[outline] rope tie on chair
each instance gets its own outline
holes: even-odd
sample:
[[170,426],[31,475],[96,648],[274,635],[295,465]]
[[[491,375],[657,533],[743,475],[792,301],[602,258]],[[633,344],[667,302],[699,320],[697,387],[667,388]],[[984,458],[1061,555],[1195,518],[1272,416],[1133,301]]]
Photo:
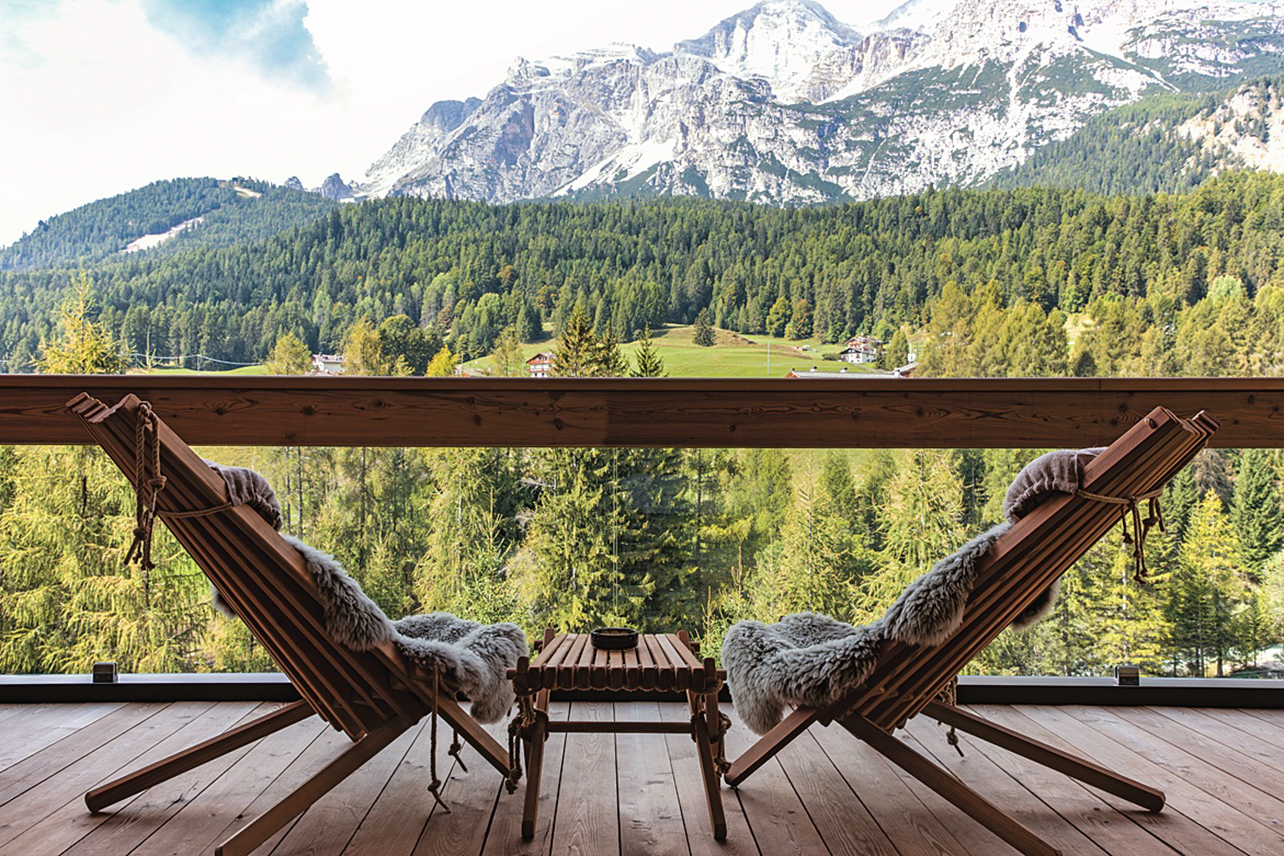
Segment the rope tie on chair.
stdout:
[[209,508],[184,511],[168,511],[157,508],[158,494],[167,486],[167,477],[162,473],[159,438],[159,422],[149,402],[141,402],[138,407],[135,428],[135,473],[134,484],[136,495],[135,524],[133,539],[125,558],[126,565],[136,560],[144,571],[154,569],[151,554],[155,518],[180,519],[211,515],[234,508],[236,504],[230,501]]
[[719,731],[716,740],[716,750],[714,760],[715,769],[719,777],[724,777],[732,765],[726,757],[726,735],[732,724],[730,717],[725,713],[718,711]]
[[[937,698],[941,703],[951,707],[957,707],[957,696],[958,678],[956,674],[938,693]],[[950,725],[946,735],[946,742],[957,751],[960,757],[964,757],[957,731],[954,726]]]
[[[1135,565],[1134,580],[1138,585],[1146,585],[1146,563],[1144,551],[1145,540],[1152,526],[1157,526],[1161,532],[1165,531],[1159,499],[1163,491],[1163,487],[1135,496],[1118,497],[1092,493],[1081,488],[1076,491],[1076,495],[1086,499],[1116,505],[1126,506],[1123,522],[1123,543],[1131,547]],[[1138,503],[1144,500],[1148,501],[1148,515],[1142,518]],[[1130,515],[1132,522],[1132,534],[1128,528],[1128,519]]]
[[443,783],[438,777],[437,766],[437,753],[438,739],[437,735],[438,713],[438,701],[439,697],[441,672],[440,668],[433,668],[433,705],[430,716],[430,782],[427,789],[432,795],[436,804],[449,814],[451,810],[442,798],[440,793]]
[[532,701],[534,693],[528,689],[523,689],[517,693],[518,712],[512,718],[508,726],[509,771],[505,779],[505,787],[510,794],[515,792],[523,774],[521,763],[521,739],[529,737],[536,720],[536,715]]
[[462,747],[459,732],[452,727],[452,742],[447,752],[448,756],[453,757],[460,770],[464,773],[469,772],[461,755]]
[[135,525],[132,542],[126,554],[125,564],[137,561],[145,572],[155,567],[151,559],[151,548],[157,497],[166,484],[166,478],[161,472],[160,451],[157,435],[157,419],[149,402],[143,402],[139,404],[135,426],[135,472],[134,485],[136,494]]
[[523,729],[521,713],[513,717],[509,724],[508,729],[509,772],[505,779],[505,786],[508,793],[514,793],[522,776],[520,740]]

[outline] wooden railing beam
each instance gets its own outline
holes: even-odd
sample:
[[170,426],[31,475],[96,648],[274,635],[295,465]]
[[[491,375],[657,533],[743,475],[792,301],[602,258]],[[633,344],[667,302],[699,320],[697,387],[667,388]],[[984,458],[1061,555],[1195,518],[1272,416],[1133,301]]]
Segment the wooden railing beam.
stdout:
[[462,379],[227,376],[210,374],[98,376],[0,375],[0,444],[79,444],[89,439],[63,404],[81,390],[111,403],[130,391],[151,402],[161,417],[193,445],[430,446],[653,446],[824,448],[1050,448],[1108,444],[1158,404],[1187,417],[1205,408],[1222,423],[1213,443],[1225,447],[1284,447],[1284,378],[1097,379],[898,379],[857,376],[843,380],[727,379]]

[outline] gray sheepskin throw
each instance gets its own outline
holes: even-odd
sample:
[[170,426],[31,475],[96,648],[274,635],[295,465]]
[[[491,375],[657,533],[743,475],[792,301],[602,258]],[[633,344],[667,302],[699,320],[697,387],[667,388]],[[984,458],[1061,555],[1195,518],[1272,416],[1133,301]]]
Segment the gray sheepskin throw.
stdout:
[[1013,523],[1025,516],[1052,492],[1073,493],[1081,486],[1084,467],[1103,451],[1104,446],[1078,450],[1059,450],[1047,453],[1036,458],[1021,471],[1008,488],[1005,498],[1003,513],[1006,518]]
[[[361,589],[335,558],[289,535],[281,536],[303,555],[307,567],[322,594],[326,627],[339,643],[362,652],[390,640],[405,656],[427,670],[441,669],[444,684],[460,688],[470,699],[472,716],[483,724],[500,720],[516,700],[506,670],[515,667],[519,657],[529,654],[525,634],[513,623],[484,625],[442,612],[409,616],[393,622]],[[262,475],[248,468],[227,467],[205,460],[225,481],[231,503],[249,506],[278,531],[281,525],[281,509],[272,487]],[[230,618],[239,618],[215,589],[213,596],[214,606]]]
[[259,514],[270,526],[279,531],[282,523],[282,514],[280,505],[274,491],[268,482],[259,472],[243,467],[228,467],[203,459],[205,463],[218,473],[226,485],[229,501],[236,505],[247,505]]
[[359,652],[390,640],[408,658],[427,670],[441,669],[444,684],[458,687],[471,701],[471,715],[482,723],[496,722],[507,713],[516,699],[506,671],[516,666],[518,658],[529,653],[524,631],[510,623],[484,625],[441,612],[406,617],[394,622],[368,597],[333,557],[293,537],[283,536],[302,556],[321,593],[327,628],[337,641]]
[[[1013,524],[1025,516],[1052,493],[1074,493],[1082,484],[1084,467],[1101,453],[1105,447],[1093,447],[1079,450],[1058,450],[1041,455],[1026,466],[1013,481],[1005,495],[1004,514]],[[1013,629],[1024,630],[1041,621],[1050,614],[1059,595],[1059,578],[1036,598],[1012,623]]]
[[936,644],[948,638],[959,627],[966,601],[974,585],[977,561],[1011,525],[1005,522],[978,536],[912,583],[878,621],[857,627],[812,612],[788,615],[772,626],[756,621],[739,621],[729,629],[722,646],[722,660],[738,715],[753,732],[763,734],[781,721],[786,704],[825,707],[863,683],[876,663],[884,640],[914,644]]
[[[825,707],[863,684],[877,662],[884,641],[926,645],[941,644],[957,630],[975,581],[976,563],[1003,533],[1053,492],[1073,492],[1081,486],[1084,466],[1101,452],[1102,448],[1050,452],[1026,466],[1010,486],[1003,510],[1008,519],[969,542],[909,585],[879,620],[859,628],[812,612],[788,615],[772,626],[756,621],[741,621],[730,627],[722,647],[723,663],[738,715],[755,733],[763,734],[780,722],[786,705]],[[1054,582],[1011,625],[1022,630],[1047,616],[1055,602],[1059,585]]]

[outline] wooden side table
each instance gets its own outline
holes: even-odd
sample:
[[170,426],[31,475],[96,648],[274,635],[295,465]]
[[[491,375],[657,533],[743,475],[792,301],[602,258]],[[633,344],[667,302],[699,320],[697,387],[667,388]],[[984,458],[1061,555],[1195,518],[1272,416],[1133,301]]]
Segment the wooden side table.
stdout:
[[[559,634],[546,630],[541,651],[533,663],[522,657],[510,672],[520,708],[512,727],[526,745],[528,766],[522,830],[523,839],[533,839],[538,804],[544,745],[550,733],[677,733],[690,735],[697,744],[710,819],[715,840],[726,839],[726,822],[720,794],[721,775],[726,766],[722,741],[730,720],[718,710],[718,692],[725,679],[725,671],[715,668],[714,659],[698,657],[687,633],[639,635],[637,648],[618,650],[594,649],[588,633]],[[549,694],[553,689],[587,691],[633,690],[686,692],[691,712],[690,722],[554,721],[548,717]]]

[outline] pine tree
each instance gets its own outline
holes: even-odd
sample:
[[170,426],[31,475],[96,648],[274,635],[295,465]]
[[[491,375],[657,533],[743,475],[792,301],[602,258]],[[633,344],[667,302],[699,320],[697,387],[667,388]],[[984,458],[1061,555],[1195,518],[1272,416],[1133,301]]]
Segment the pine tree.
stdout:
[[606,322],[604,330],[596,344],[595,353],[589,373],[591,376],[608,377],[623,377],[629,375],[628,365],[620,347],[619,341],[614,332],[610,322]]
[[349,375],[366,376],[385,376],[394,374],[394,366],[384,353],[378,332],[368,316],[362,318],[349,328],[343,342],[344,373]]
[[694,327],[694,344],[704,347],[714,346],[716,340],[715,335],[707,308],[702,308],[696,316]]
[[894,453],[896,468],[878,504],[878,524],[882,534],[881,567],[863,579],[856,594],[858,615],[871,619],[882,612],[908,584],[937,561],[954,552],[965,541],[961,522],[961,484],[946,452],[915,449]]
[[459,356],[451,351],[449,347],[443,346],[434,356],[428,364],[424,373],[426,377],[450,377],[454,376],[459,365],[460,360]]
[[517,616],[516,604],[509,580],[504,573],[516,533],[508,526],[518,475],[513,469],[514,459],[506,450],[489,449],[435,450],[425,451],[437,490],[428,507],[429,530],[427,548],[414,571],[414,589],[422,609],[447,611],[488,622],[513,620]]
[[1240,455],[1235,478],[1230,517],[1240,548],[1240,556],[1244,566],[1256,579],[1260,580],[1260,572],[1266,560],[1277,552],[1284,543],[1284,517],[1281,513],[1281,500],[1275,473],[1262,449],[1245,449]]
[[1196,676],[1205,676],[1210,664],[1215,664],[1216,674],[1221,677],[1233,644],[1232,617],[1243,597],[1243,586],[1236,574],[1238,552],[1233,530],[1223,510],[1221,500],[1210,490],[1194,511],[1177,565],[1173,572],[1164,615],[1172,626],[1171,647],[1185,659],[1187,669]]
[[52,341],[41,341],[40,372],[52,374],[83,374],[122,373],[130,366],[120,347],[101,322],[91,320],[92,302],[92,286],[88,275],[82,271],[75,281],[71,294],[61,305],[58,313],[59,335]]
[[780,599],[777,607],[782,614],[805,610],[819,612],[844,620],[852,618],[851,597],[852,587],[872,568],[873,560],[859,535],[849,525],[846,513],[835,503],[826,479],[809,467],[796,478],[794,500],[781,535],[781,552],[776,587]]
[[312,355],[307,346],[293,333],[285,333],[279,339],[265,362],[266,373],[270,375],[303,375],[308,373],[312,366]]
[[510,564],[519,601],[537,626],[549,626],[564,631],[584,631],[600,625],[634,625],[640,620],[640,604],[649,591],[621,591],[621,576],[613,544],[619,511],[607,487],[611,469],[609,456],[597,449],[553,449],[536,453],[534,474],[544,487],[528,524],[526,539]]
[[499,377],[522,377],[525,372],[525,363],[521,354],[519,338],[516,329],[512,326],[504,328],[496,339],[492,355],[493,373]]
[[[1172,627],[1164,613],[1164,593],[1171,580],[1171,574],[1151,563],[1147,586],[1139,586],[1133,581],[1134,559],[1113,534],[1107,540],[1107,550],[1113,559],[1104,570],[1108,575],[1092,608],[1093,622],[1096,627],[1092,647],[1097,661],[1105,665],[1126,663],[1138,665],[1148,673],[1162,674],[1165,666],[1164,647],[1172,632]],[[1160,551],[1148,543],[1146,552],[1152,556]]]
[[650,326],[646,326],[639,342],[638,347],[634,355],[635,367],[632,373],[632,377],[661,377],[666,376],[663,361],[654,347]]
[[567,319],[557,343],[553,350],[553,374],[562,377],[589,377],[595,374],[598,355],[598,343],[587,315],[582,306],[577,304]]

